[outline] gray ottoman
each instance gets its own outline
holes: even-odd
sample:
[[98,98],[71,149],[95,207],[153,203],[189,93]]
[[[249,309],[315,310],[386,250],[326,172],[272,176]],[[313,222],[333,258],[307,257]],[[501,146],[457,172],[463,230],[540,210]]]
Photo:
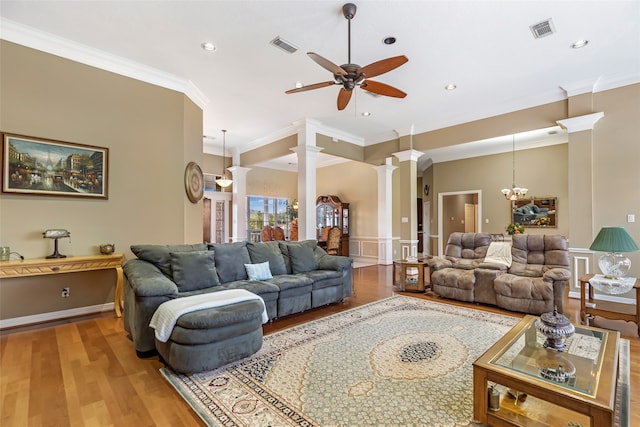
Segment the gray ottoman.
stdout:
[[188,374],[211,370],[251,355],[258,351],[262,345],[262,318],[263,306],[260,301],[250,300],[224,306],[200,310],[185,314],[179,317],[167,342],[162,342],[156,339],[155,343],[157,350],[164,362],[176,372]]

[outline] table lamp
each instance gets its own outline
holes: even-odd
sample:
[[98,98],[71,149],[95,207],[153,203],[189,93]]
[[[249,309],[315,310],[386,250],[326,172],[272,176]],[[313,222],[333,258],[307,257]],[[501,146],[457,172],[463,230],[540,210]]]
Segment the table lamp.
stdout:
[[610,279],[619,279],[626,276],[630,268],[631,263],[630,259],[622,254],[622,252],[631,252],[640,250],[631,237],[623,227],[603,227],[600,231],[591,245],[590,250],[603,252],[607,252],[601,256],[598,262],[599,267],[604,276]]

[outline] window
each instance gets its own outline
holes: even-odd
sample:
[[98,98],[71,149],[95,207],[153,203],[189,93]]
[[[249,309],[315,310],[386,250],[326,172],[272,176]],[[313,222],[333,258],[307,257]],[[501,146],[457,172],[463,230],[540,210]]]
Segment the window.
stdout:
[[291,211],[289,201],[284,198],[279,198],[256,196],[248,196],[247,199],[247,216],[248,220],[247,223],[249,229],[247,235],[250,236],[250,241],[257,242],[261,241],[261,232],[264,226],[278,226],[282,228],[287,238],[289,237],[291,218],[289,212]]

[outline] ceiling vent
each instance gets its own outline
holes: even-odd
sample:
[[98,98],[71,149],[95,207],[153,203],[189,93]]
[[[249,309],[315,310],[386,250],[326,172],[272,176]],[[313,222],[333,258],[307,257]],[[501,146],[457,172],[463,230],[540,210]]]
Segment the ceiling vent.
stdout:
[[529,27],[533,34],[534,38],[538,39],[544,37],[548,36],[555,33],[556,31],[551,17],[548,19],[543,21],[532,25]]
[[279,36],[276,37],[269,43],[289,53],[295,53],[298,49],[298,47],[297,47],[290,42],[285,40]]

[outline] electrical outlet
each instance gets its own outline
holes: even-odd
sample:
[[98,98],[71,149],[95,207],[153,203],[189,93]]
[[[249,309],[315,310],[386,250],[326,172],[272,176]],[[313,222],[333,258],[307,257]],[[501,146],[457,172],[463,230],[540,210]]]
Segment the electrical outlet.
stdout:
[[67,287],[62,289],[61,296],[62,298],[66,298],[70,296],[70,288]]

